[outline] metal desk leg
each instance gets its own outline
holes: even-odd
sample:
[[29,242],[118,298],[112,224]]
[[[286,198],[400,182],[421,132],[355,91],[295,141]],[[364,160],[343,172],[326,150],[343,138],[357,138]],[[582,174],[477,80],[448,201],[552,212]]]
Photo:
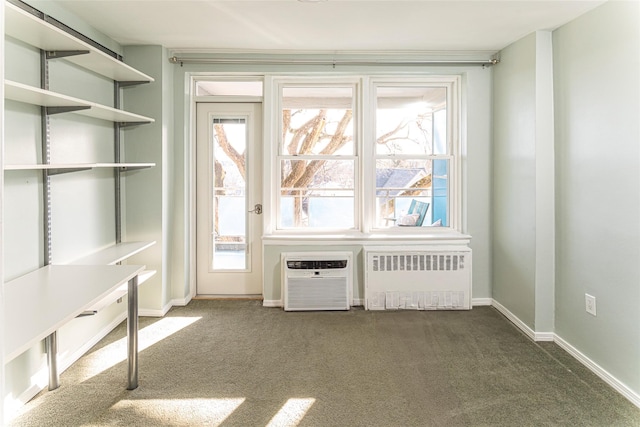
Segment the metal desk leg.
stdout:
[[128,281],[128,306],[127,327],[128,349],[128,390],[135,390],[138,386],[138,278],[137,276]]
[[59,388],[59,374],[57,364],[57,332],[54,332],[45,338],[45,344],[47,356],[47,360],[49,373],[49,390],[53,390]]

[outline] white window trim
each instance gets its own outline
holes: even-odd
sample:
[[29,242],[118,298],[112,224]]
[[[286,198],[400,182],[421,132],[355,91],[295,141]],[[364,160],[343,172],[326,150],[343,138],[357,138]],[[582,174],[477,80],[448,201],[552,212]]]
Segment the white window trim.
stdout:
[[[464,150],[461,131],[463,113],[462,92],[462,75],[398,76],[375,76],[362,74],[355,76],[335,76],[318,73],[311,76],[285,75],[274,76],[266,75],[264,81],[264,137],[265,141],[264,162],[264,239],[283,242],[289,239],[304,241],[357,241],[409,239],[439,240],[449,236],[455,239],[469,237],[464,234],[462,201],[463,191],[462,169]],[[356,164],[356,174],[354,230],[302,229],[278,229],[279,167],[277,163],[281,130],[280,115],[281,105],[280,88],[284,85],[354,84],[354,131],[355,153],[358,157]],[[374,145],[364,141],[373,141],[375,137],[375,111],[373,107],[375,98],[375,85],[408,85],[423,84],[447,87],[447,109],[448,121],[447,137],[451,145],[449,192],[449,227],[428,227],[418,230],[407,227],[398,227],[383,229],[373,228],[375,216],[375,180],[371,179],[375,174],[375,162],[364,159],[375,159]]]
[[[365,138],[365,147],[362,158],[374,159],[364,163],[365,183],[364,203],[365,207],[363,232],[367,234],[372,233],[381,233],[393,235],[420,234],[462,232],[461,211],[462,190],[461,167],[461,133],[460,128],[462,107],[460,86],[462,77],[458,75],[444,75],[442,76],[408,77],[373,77],[369,80],[368,89],[369,97],[367,101],[369,106],[368,122],[365,126],[369,131]],[[449,210],[448,214],[449,226],[445,227],[427,227],[416,229],[409,227],[379,228],[374,227],[376,216],[375,183],[375,160],[383,157],[376,155],[375,144],[375,111],[376,89],[381,86],[410,87],[417,85],[422,85],[434,87],[443,87],[447,89],[447,144],[450,148],[450,153],[446,155],[435,155],[423,156],[427,159],[450,159],[450,164],[448,190]],[[397,156],[411,158],[417,156]]]
[[[323,236],[341,234],[356,236],[361,234],[361,222],[360,218],[362,194],[361,153],[361,123],[359,99],[360,98],[362,81],[360,77],[347,76],[315,75],[313,76],[278,76],[265,80],[265,98],[271,107],[269,113],[265,112],[264,134],[269,136],[268,146],[269,151],[265,153],[265,177],[268,184],[265,188],[264,201],[269,200],[269,216],[265,216],[264,235],[290,236],[311,235]],[[282,133],[282,126],[280,113],[282,109],[282,88],[295,86],[306,87],[320,87],[351,86],[353,90],[352,106],[354,111],[353,119],[354,123],[353,133],[354,145],[354,153],[350,156],[332,156],[336,160],[350,160],[355,158],[354,171],[354,229],[306,228],[277,229],[280,222],[280,167],[278,163],[285,155],[280,154],[280,140]],[[267,98],[267,84],[269,88]]]

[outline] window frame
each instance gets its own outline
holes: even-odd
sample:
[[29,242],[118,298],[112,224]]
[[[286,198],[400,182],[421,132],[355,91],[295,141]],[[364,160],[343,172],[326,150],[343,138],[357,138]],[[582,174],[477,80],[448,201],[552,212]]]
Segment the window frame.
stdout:
[[[361,79],[352,77],[346,77],[332,78],[328,76],[317,76],[315,77],[300,77],[296,78],[286,77],[275,79],[273,87],[274,108],[272,112],[274,133],[272,132],[273,139],[271,155],[273,173],[271,179],[273,184],[271,198],[274,207],[271,222],[266,228],[275,233],[284,234],[307,235],[344,233],[351,234],[360,232],[361,228],[360,216],[362,195],[361,174],[361,146],[360,127],[361,119],[359,99],[361,95]],[[290,159],[309,160],[320,160],[324,159],[337,161],[344,160],[353,162],[354,169],[353,206],[353,228],[309,227],[297,227],[280,228],[282,217],[281,161]],[[352,92],[351,102],[353,130],[353,151],[351,155],[331,155],[311,154],[294,156],[283,152],[282,129],[283,89],[296,87],[305,88],[319,88],[350,87]]]
[[[430,237],[463,232],[462,213],[463,184],[462,177],[463,154],[462,127],[463,123],[462,74],[417,76],[403,75],[369,75],[365,74],[336,76],[324,74],[301,76],[291,75],[265,76],[265,102],[271,107],[264,110],[264,137],[267,141],[264,160],[265,172],[270,171],[266,177],[264,190],[265,212],[264,232],[266,236],[318,237],[327,236],[363,237],[392,238],[408,235]],[[353,120],[355,169],[354,184],[354,229],[302,228],[278,228],[281,219],[280,202],[280,167],[282,143],[282,88],[293,86],[307,87],[353,85]],[[375,227],[376,215],[376,187],[375,180],[377,155],[375,149],[376,88],[380,86],[400,86],[415,87],[416,85],[447,88],[447,146],[450,151],[448,155],[429,155],[431,159],[449,158],[448,195],[448,225],[440,227],[395,227],[383,228]],[[337,160],[346,156],[333,156]]]
[[[366,138],[363,156],[364,165],[367,187],[365,191],[365,233],[410,234],[440,233],[450,231],[461,231],[461,216],[460,207],[462,189],[460,171],[461,160],[460,158],[461,148],[460,131],[459,127],[461,119],[460,85],[461,79],[459,75],[445,75],[441,76],[411,77],[371,77],[368,87],[369,95],[369,115],[370,122],[366,126],[370,131]],[[448,202],[447,217],[447,226],[435,227],[377,227],[376,200],[376,161],[395,158],[400,159],[449,160],[447,195]],[[376,152],[377,100],[377,89],[381,87],[421,87],[446,88],[446,140],[447,154],[413,155],[381,155]]]

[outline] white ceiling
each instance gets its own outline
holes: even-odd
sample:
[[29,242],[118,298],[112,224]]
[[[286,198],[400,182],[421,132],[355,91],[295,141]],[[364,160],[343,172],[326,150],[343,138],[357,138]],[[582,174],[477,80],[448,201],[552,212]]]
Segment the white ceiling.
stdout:
[[441,1],[419,0],[329,0],[321,2],[307,3],[296,0],[63,0],[58,2],[92,26],[122,44],[158,44],[176,50],[196,50],[347,51],[497,51],[533,31],[554,29],[604,2],[600,0],[509,0],[493,1],[473,0],[469,1],[447,0]]

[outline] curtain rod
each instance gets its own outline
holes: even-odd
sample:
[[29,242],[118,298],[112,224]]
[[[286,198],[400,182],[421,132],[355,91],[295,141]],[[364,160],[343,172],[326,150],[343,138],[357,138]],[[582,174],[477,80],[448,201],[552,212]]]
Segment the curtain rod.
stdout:
[[171,56],[168,62],[182,66],[185,64],[212,64],[227,65],[234,64],[257,65],[308,65],[351,66],[355,65],[370,66],[475,66],[491,66],[499,63],[499,59],[457,61],[447,60],[396,60],[382,59],[378,60],[362,59],[291,59],[257,58],[248,59],[238,58],[207,58],[185,57]]

